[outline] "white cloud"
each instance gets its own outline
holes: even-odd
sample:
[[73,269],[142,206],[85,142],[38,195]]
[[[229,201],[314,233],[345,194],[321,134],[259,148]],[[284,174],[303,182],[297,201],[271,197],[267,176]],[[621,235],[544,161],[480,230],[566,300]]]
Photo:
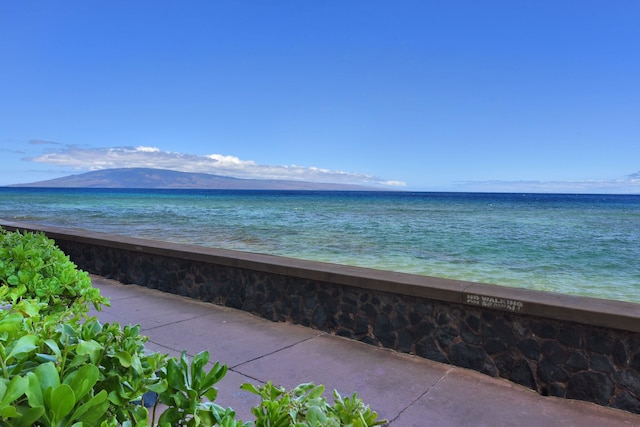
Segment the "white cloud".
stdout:
[[136,151],[145,152],[158,152],[160,151],[159,148],[155,147],[141,146],[139,146],[135,148]]
[[243,160],[234,156],[218,154],[198,155],[160,150],[156,147],[142,146],[132,147],[90,148],[74,146],[67,146],[61,149],[52,151],[30,159],[37,162],[84,171],[117,168],[144,167],[213,174],[242,178],[284,180],[298,180],[316,182],[387,186],[405,186],[403,181],[385,180],[370,175],[311,167],[292,165],[262,165],[250,160]]
[[388,180],[383,182],[382,183],[382,184],[391,186],[402,187],[406,186],[406,183],[402,181],[392,180]]

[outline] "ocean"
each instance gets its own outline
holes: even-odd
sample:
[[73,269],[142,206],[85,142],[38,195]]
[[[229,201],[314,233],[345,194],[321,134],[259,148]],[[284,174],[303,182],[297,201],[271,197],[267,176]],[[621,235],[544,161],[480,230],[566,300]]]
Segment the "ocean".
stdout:
[[501,194],[475,193],[288,191],[70,189],[6,188],[0,188],[0,219],[126,235],[130,236],[379,269],[624,301],[640,302],[640,195]]

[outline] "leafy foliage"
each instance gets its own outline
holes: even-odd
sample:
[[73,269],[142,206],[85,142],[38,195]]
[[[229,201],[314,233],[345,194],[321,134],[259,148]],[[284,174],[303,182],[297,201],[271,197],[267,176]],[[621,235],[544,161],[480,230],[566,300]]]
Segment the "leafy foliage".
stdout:
[[227,371],[227,366],[216,362],[210,371],[206,372],[204,368],[209,359],[209,353],[205,351],[195,355],[190,364],[184,350],[179,359],[169,359],[167,364],[162,373],[162,377],[166,380],[166,389],[159,394],[159,402],[169,407],[162,414],[158,421],[158,426],[212,426],[241,427],[250,425],[235,419],[235,413],[232,409],[219,406],[213,402],[217,396],[217,389],[213,386],[224,377]]
[[329,405],[323,396],[324,386],[311,383],[301,384],[289,391],[282,387],[275,387],[271,381],[261,387],[257,387],[251,384],[243,384],[240,388],[261,396],[261,404],[251,410],[256,419],[255,427],[286,427],[290,426],[303,427],[337,427],[341,426],[366,427],[386,424],[386,420],[378,420],[378,414],[365,405],[355,394],[349,398],[344,398],[334,389],[334,405]]
[[[72,426],[79,422],[98,426],[102,421],[114,425],[132,420],[147,422],[147,410],[132,402],[150,389],[163,382],[154,374],[163,364],[166,356],[158,353],[146,354],[144,346],[147,338],[139,334],[139,327],[126,326],[122,329],[117,323],[101,325],[93,316],[82,323],[77,315],[69,317],[60,312],[49,314],[37,313],[28,317],[14,307],[0,312],[0,425]],[[38,303],[22,300],[20,307]]]
[[[0,228],[0,426],[80,427],[85,426],[118,427],[179,426],[200,427],[247,427],[252,424],[237,420],[234,410],[216,405],[217,391],[215,385],[226,375],[227,367],[217,362],[207,371],[209,352],[200,352],[189,361],[184,351],[179,358],[168,358],[166,354],[146,352],[145,344],[149,337],[140,335],[140,325],[122,327],[117,323],[101,324],[96,317],[88,316],[90,303],[98,310],[109,302],[92,285],[87,273],[80,271],[55,244],[41,233],[8,233]],[[312,384],[302,384],[288,392],[269,383],[260,387],[244,384],[242,388],[262,397],[261,404],[251,410],[256,417],[255,426],[345,426],[362,427],[384,424],[355,394],[349,398],[344,398],[334,391],[334,405],[330,406],[322,396],[325,387]],[[151,417],[140,399],[150,392],[157,396]],[[163,408],[156,424],[156,414],[162,404]]]
[[55,246],[54,242],[42,233],[20,232],[7,232],[0,228],[0,285],[7,288],[0,297],[5,303],[14,304],[22,298],[27,297],[48,305],[48,312],[68,312],[70,308],[74,314],[88,312],[90,303],[98,310],[109,301],[100,295],[99,289],[93,287],[87,273],[78,269],[60,249]]

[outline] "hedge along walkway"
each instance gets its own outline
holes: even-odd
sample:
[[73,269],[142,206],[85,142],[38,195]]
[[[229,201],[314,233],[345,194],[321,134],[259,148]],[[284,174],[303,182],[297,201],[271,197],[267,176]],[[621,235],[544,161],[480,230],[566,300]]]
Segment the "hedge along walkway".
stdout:
[[640,425],[640,416],[586,402],[541,396],[533,391],[504,380],[491,377],[472,371],[378,348],[297,325],[272,322],[241,311],[189,299],[134,285],[126,285],[92,275],[93,286],[101,289],[102,294],[111,298],[111,306],[96,314],[103,323],[140,324],[143,334],[149,336],[148,349],[178,356],[185,349],[190,357],[203,350],[211,352],[210,362],[219,361],[228,365],[228,374],[219,384],[218,404],[235,409],[240,420],[254,421],[249,408],[259,404],[259,397],[239,389],[242,383],[248,382],[258,385],[270,380],[289,389],[301,383],[312,382],[325,385],[329,402],[331,390],[336,389],[344,396],[355,392],[394,427],[415,426],[584,426],[588,425],[625,426]]

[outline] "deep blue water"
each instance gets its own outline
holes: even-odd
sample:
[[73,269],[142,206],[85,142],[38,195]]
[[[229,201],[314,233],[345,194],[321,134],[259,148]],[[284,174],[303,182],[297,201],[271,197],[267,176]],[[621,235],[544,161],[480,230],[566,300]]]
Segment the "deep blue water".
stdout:
[[640,302],[640,195],[485,194],[481,193],[343,192],[180,190],[62,189],[0,188],[0,218],[163,240],[389,270],[612,299]]

